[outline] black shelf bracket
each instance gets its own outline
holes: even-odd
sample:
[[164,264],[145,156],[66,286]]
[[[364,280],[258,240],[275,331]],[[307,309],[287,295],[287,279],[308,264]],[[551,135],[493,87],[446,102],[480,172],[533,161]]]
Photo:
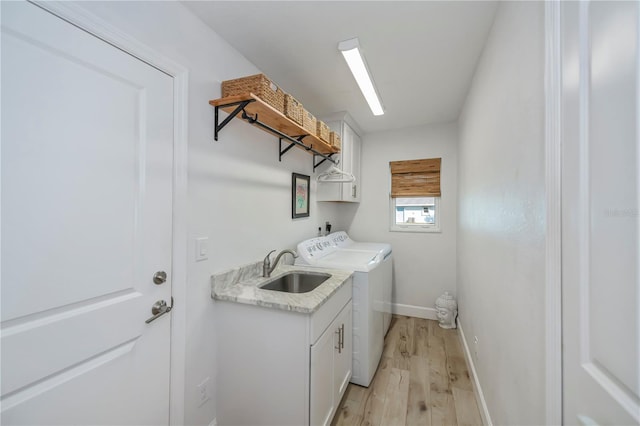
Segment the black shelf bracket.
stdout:
[[[253,99],[241,101],[222,105],[215,106],[215,119],[214,138],[217,142],[219,133],[228,123],[240,113],[242,113],[239,117],[248,122],[265,130],[279,138],[279,160],[281,161],[283,155],[287,152],[294,146],[300,146],[314,154],[313,161],[314,169],[325,161],[329,161],[336,164],[336,160],[331,158],[335,153],[325,154],[314,149],[312,144],[306,145],[302,140],[308,135],[294,136],[290,136],[258,120],[258,114],[252,116],[245,111],[245,107],[250,103],[256,101]],[[219,122],[219,109],[231,106],[237,106],[222,122]],[[315,161],[316,155],[324,159],[316,164]],[[290,143],[283,150],[282,146],[283,140]]]
[[[283,139],[281,136],[279,139],[279,161],[283,161],[282,160],[283,155],[296,145],[296,143],[291,143],[283,149],[282,145]],[[307,135],[296,136],[292,136],[295,137],[297,141],[302,142],[302,141]],[[306,149],[311,149],[306,147],[307,146],[303,144],[304,145]]]
[[337,165],[337,161],[331,158],[334,154],[333,153],[326,156],[321,156],[323,159],[317,163],[315,162],[316,160],[316,154],[314,154],[313,161],[313,169],[315,173],[315,169],[323,163],[328,160],[332,162]]
[[[244,108],[250,103],[255,101],[254,99],[246,100],[228,104],[217,106],[215,106],[215,119],[214,138],[217,142],[219,132],[235,117],[242,111],[244,115],[245,113]],[[232,106],[236,105],[238,106],[219,124],[219,108]]]

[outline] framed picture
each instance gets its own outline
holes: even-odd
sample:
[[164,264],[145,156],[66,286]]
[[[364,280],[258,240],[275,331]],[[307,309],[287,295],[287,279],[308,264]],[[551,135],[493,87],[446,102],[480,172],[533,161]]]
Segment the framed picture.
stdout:
[[310,186],[310,176],[296,173],[292,173],[292,218],[309,217],[309,208]]

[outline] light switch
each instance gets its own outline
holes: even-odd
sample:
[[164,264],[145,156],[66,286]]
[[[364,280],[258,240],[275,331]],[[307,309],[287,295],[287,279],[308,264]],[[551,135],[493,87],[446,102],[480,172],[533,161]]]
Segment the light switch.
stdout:
[[207,260],[208,258],[208,237],[202,237],[200,238],[196,238],[196,261],[200,261]]

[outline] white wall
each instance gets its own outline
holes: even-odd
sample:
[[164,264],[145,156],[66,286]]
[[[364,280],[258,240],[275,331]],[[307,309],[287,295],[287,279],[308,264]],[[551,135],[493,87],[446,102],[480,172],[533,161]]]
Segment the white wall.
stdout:
[[[81,2],[80,5],[141,42],[189,70],[188,218],[189,242],[187,300],[182,302],[187,313],[185,423],[207,425],[215,418],[216,329],[224,325],[215,323],[215,303],[210,297],[210,274],[239,265],[261,259],[272,249],[293,248],[301,240],[315,236],[318,226],[329,219],[336,229],[346,229],[349,215],[340,215],[341,206],[333,203],[314,203],[315,184],[312,185],[311,217],[293,221],[291,217],[291,172],[297,172],[313,176],[311,155],[294,148],[278,163],[278,140],[236,119],[222,131],[218,142],[213,141],[214,110],[207,101],[220,97],[220,81],[259,72],[256,68],[178,2]],[[195,262],[195,238],[209,236],[209,261]],[[210,378],[212,398],[200,407],[197,387],[206,377]]]
[[503,2],[499,6],[493,27],[477,69],[459,123],[460,132],[458,174],[458,277],[459,317],[472,354],[474,350],[473,335],[478,337],[477,355],[473,359],[491,416],[495,424],[545,424],[544,393],[544,266],[545,208],[544,185],[544,44],[544,27],[543,2]]
[[[456,230],[457,198],[457,127],[455,123],[449,123],[396,130],[365,135],[362,150],[362,199],[348,231],[354,240],[387,242],[392,244],[394,256],[394,281],[393,302],[398,313],[422,317],[434,317],[435,299],[445,291],[456,292]],[[393,161],[442,157],[441,186],[442,195],[440,209],[441,233],[390,232],[389,203],[390,181],[389,162]]]

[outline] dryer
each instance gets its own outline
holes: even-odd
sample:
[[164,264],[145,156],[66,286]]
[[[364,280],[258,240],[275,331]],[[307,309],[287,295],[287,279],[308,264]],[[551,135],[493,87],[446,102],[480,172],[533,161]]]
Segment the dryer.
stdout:
[[377,302],[382,299],[384,280],[384,272],[381,266],[383,259],[381,254],[370,250],[340,249],[326,237],[318,237],[300,242],[297,247],[298,256],[294,264],[324,268],[337,269],[353,271],[353,361],[351,382],[365,387],[369,385],[375,373],[382,354],[384,338],[384,312]]
[[353,250],[360,250],[371,251],[379,253],[383,256],[382,264],[379,266],[382,270],[383,279],[382,296],[382,300],[375,303],[382,303],[384,334],[386,335],[390,325],[392,313],[391,308],[393,273],[393,256],[391,244],[386,243],[362,242],[353,241],[345,231],[338,231],[328,235],[329,240],[340,249]]

